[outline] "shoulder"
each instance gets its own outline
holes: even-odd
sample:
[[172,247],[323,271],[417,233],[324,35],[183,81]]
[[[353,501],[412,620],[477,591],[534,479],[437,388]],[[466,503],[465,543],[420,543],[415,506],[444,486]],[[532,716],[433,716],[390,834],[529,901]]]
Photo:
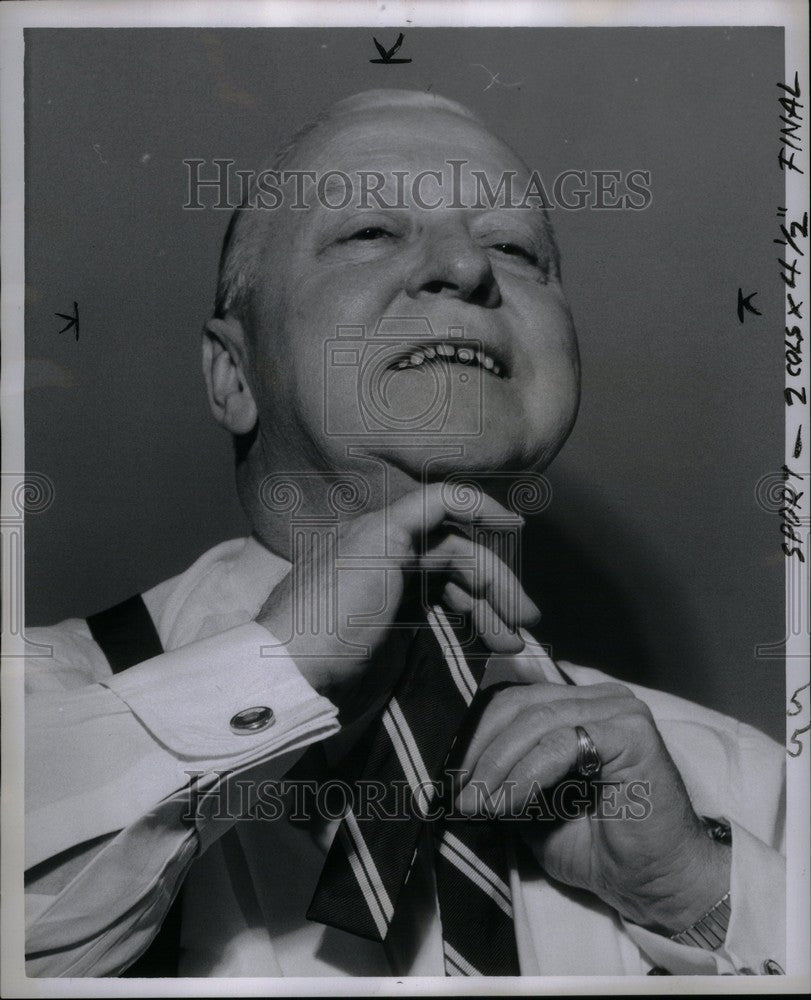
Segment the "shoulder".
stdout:
[[[53,625],[29,628],[25,631],[31,647],[25,663],[25,691],[30,694],[72,690],[108,679],[112,672],[106,657],[92,636],[85,618],[73,617]],[[182,573],[163,582],[143,593],[142,597],[157,628],[169,607],[184,601],[191,590],[220,567],[227,565],[245,549],[245,538],[224,542],[207,551]]]
[[92,637],[85,618],[69,618],[55,625],[28,629],[26,634],[32,649],[25,661],[25,693],[71,690],[104,680],[112,674],[106,658]]
[[596,684],[608,682],[622,683],[649,707],[658,725],[672,729],[682,728],[686,731],[705,731],[723,741],[732,740],[739,751],[750,745],[764,752],[777,752],[782,760],[782,748],[772,739],[752,726],[741,722],[730,716],[675,695],[642,685],[621,681],[599,670],[573,664],[567,661],[559,661],[560,668],[568,674],[576,684]]
[[[600,670],[574,664],[568,661],[560,660],[557,665],[577,684],[589,685],[610,682],[623,684],[648,705],[657,720],[675,722],[695,723],[726,732],[737,732],[740,728],[751,729],[753,734],[759,732],[753,728],[742,723],[729,716],[676,695],[641,685],[620,680]],[[759,735],[768,740],[763,734]]]

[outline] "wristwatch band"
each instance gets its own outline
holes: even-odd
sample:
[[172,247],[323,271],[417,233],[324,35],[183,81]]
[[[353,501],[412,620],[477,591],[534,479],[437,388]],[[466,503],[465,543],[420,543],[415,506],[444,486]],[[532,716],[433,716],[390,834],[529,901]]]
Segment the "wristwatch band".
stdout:
[[714,951],[721,947],[725,940],[731,914],[730,894],[728,891],[700,920],[684,930],[670,937],[678,943],[699,947],[706,950]]

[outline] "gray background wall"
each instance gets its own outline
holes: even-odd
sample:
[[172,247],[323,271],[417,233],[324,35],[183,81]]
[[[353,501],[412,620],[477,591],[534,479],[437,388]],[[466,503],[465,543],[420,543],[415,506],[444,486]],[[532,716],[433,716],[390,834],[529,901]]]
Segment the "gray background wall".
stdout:
[[[525,563],[531,588],[544,612],[541,635],[557,653],[719,708],[783,739],[783,663],[754,658],[754,646],[783,638],[782,560],[777,523],[754,502],[755,483],[782,463],[782,291],[775,271],[772,239],[782,180],[776,164],[778,118],[775,83],[782,78],[782,31],[775,29],[411,29],[405,24],[404,66],[371,65],[373,33],[391,45],[398,30],[30,30],[26,40],[27,357],[26,466],[53,478],[56,503],[26,522],[28,622],[38,624],[90,613],[178,572],[213,543],[245,532],[233,490],[230,440],[209,419],[199,368],[199,332],[212,300],[225,212],[184,212],[185,158],[233,157],[238,168],[258,168],[280,140],[331,100],[377,85],[429,89],[472,106],[547,179],[564,169],[649,169],[654,201],[644,212],[555,211],[567,289],[579,330],[584,368],[583,403],[577,427],[551,472],[553,504],[529,526]],[[735,312],[738,285],[756,291],[763,318],[740,327]],[[79,301],[82,337],[59,333],[55,312],[67,312]]]

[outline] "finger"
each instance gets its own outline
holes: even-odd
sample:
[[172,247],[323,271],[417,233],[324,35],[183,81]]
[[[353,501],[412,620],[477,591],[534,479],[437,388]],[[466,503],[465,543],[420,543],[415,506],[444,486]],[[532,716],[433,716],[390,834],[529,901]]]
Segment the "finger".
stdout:
[[461,812],[471,815],[471,792],[477,791],[476,812],[485,809],[490,816],[518,815],[538,791],[555,786],[572,773],[577,752],[577,735],[573,727],[562,727],[544,735],[510,771],[502,782],[496,784],[475,778],[466,789],[468,796],[463,806],[460,796],[459,808]]
[[[476,759],[466,754],[461,765],[462,781],[469,772],[469,784],[480,786],[495,792],[527,755],[535,755],[535,748],[544,742],[549,733],[556,732],[562,728],[572,730],[578,725],[589,727],[591,723],[614,719],[628,712],[626,699],[615,698],[602,700],[565,699],[549,704],[535,704],[524,710],[483,748]],[[539,773],[545,777],[548,769],[557,774],[557,765],[560,753],[554,752]],[[564,774],[576,764],[577,744],[576,740],[572,747],[566,746],[575,756],[567,755]]]
[[476,597],[484,597],[503,621],[515,629],[521,625],[528,626],[537,624],[541,616],[540,611],[524,590],[516,576],[501,558],[487,547],[457,535],[449,535],[428,551],[422,565],[428,568],[434,567],[436,559],[453,572],[453,579]]
[[[546,733],[530,751],[515,764],[501,784],[493,790],[490,807],[494,815],[503,815],[506,809],[521,811],[538,790],[554,786],[575,771],[579,753],[579,739],[574,727],[565,725]],[[641,713],[619,715],[612,718],[590,720],[586,729],[596,748],[605,769],[610,769],[621,758],[639,754],[639,746],[634,747],[634,743],[648,734],[655,734],[655,728],[646,726]]]
[[522,517],[512,512],[480,490],[474,491],[479,494],[463,509],[453,506],[451,491],[443,484],[431,484],[425,488],[408,493],[390,505],[387,512],[390,520],[390,529],[406,531],[413,540],[436,529],[447,519],[463,525],[469,525],[478,521],[491,521],[503,526],[511,525],[518,526],[525,522]]
[[550,723],[544,728],[549,729],[554,722],[554,714],[559,704],[571,701],[573,706],[592,701],[600,702],[609,700],[623,703],[625,711],[635,711],[637,702],[643,705],[626,686],[616,683],[607,683],[574,687],[569,685],[545,683],[516,684],[502,690],[495,695],[487,706],[468,746],[460,766],[470,773],[487,746],[503,733],[507,733],[520,715],[536,708],[548,708]]
[[493,653],[501,655],[520,653],[524,647],[523,638],[516,632],[511,630],[493,610],[489,603],[484,598],[475,598],[457,584],[450,580],[443,591],[443,600],[451,610],[463,614],[470,614],[474,630],[488,649]]

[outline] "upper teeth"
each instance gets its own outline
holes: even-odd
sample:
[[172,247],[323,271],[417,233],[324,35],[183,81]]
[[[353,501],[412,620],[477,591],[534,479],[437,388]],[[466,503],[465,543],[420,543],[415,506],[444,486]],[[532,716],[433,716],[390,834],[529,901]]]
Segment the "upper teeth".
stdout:
[[487,353],[464,346],[458,346],[445,342],[439,342],[432,346],[419,347],[412,349],[407,357],[402,357],[397,363],[397,368],[402,369],[421,366],[426,360],[431,360],[438,356],[449,362],[455,361],[464,364],[469,364],[474,361],[480,366],[498,376],[503,372],[501,366]]

